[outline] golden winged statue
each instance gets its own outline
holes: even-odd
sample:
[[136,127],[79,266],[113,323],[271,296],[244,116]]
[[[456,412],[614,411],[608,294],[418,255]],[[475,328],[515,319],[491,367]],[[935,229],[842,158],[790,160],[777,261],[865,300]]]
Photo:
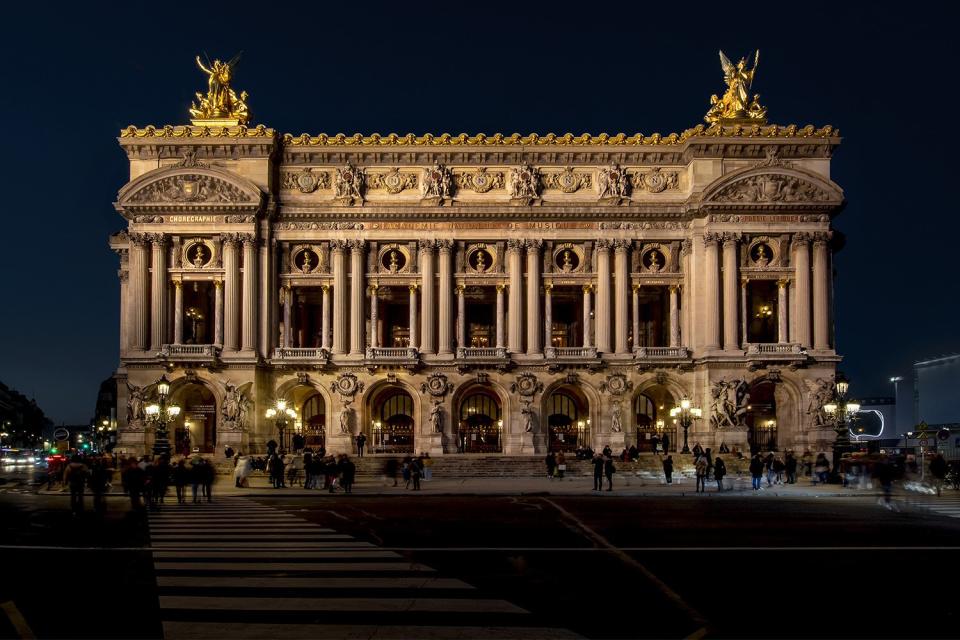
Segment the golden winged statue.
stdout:
[[189,111],[195,125],[210,124],[235,125],[246,125],[249,120],[249,110],[246,102],[248,95],[245,91],[238,96],[230,86],[233,70],[239,61],[240,53],[228,62],[223,62],[217,59],[205,66],[198,55],[195,60],[199,68],[208,75],[208,91],[205,97],[200,91],[195,94],[200,104],[192,103]]
[[751,99],[750,92],[759,59],[759,49],[755,54],[752,68],[747,68],[747,59],[742,57],[738,63],[733,64],[721,50],[719,54],[727,89],[723,96],[719,98],[715,94],[710,97],[711,106],[704,119],[709,123],[714,124],[722,121],[757,122],[762,123],[766,121],[767,109],[759,104],[759,94],[754,94]]

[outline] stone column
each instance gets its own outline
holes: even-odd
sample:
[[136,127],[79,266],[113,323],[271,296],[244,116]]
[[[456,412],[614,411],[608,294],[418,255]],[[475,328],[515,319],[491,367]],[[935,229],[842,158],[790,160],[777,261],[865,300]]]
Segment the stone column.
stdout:
[[[119,329],[120,341],[120,351],[126,351],[130,346],[130,322],[131,307],[129,299],[129,261],[126,265],[122,265],[118,273],[120,284],[120,325]],[[129,260],[129,250],[124,250],[127,255],[127,260]]]
[[795,319],[794,326],[795,330],[794,341],[799,343],[803,347],[807,348],[811,347],[810,322],[810,273],[809,234],[803,232],[794,234],[793,243],[795,275]]
[[610,265],[610,241],[602,239],[595,242],[597,267],[596,272],[597,279],[596,302],[596,321],[595,325],[596,337],[596,348],[603,353],[609,353],[611,348],[610,326],[611,322],[610,279],[611,270]]
[[591,333],[591,316],[592,314],[591,307],[592,297],[591,299],[592,286],[588,284],[583,286],[583,347],[588,347],[592,346]]
[[335,240],[330,242],[333,259],[333,266],[334,288],[333,296],[334,308],[334,318],[332,355],[344,355],[347,351],[348,319],[347,302],[347,273],[346,256],[347,242],[343,240]]
[[283,336],[283,347],[290,348],[293,346],[292,338],[293,334],[292,329],[292,305],[295,294],[291,286],[287,285],[283,290],[284,325]]
[[216,345],[222,347],[224,343],[224,292],[223,281],[218,279],[214,281],[215,291],[215,309],[214,332],[215,332],[214,341]]
[[329,285],[324,284],[321,288],[322,290],[322,308],[321,329],[322,333],[321,344],[322,349],[330,350],[330,300]]
[[448,355],[453,353],[452,347],[453,337],[452,332],[453,320],[451,316],[453,311],[453,256],[454,244],[452,240],[442,240],[438,242],[439,252],[439,315],[438,338],[438,355]]
[[681,340],[689,347],[693,347],[695,338],[691,319],[693,303],[692,304],[694,287],[691,267],[693,243],[690,239],[686,239],[681,242],[681,266],[683,273],[683,283],[680,292],[680,304],[682,312],[680,318],[680,330]]
[[409,346],[413,348],[418,348],[418,325],[419,321],[418,312],[418,297],[417,293],[418,285],[412,283],[409,287]]
[[828,249],[829,232],[815,233],[813,245],[813,297],[814,337],[813,342],[815,350],[828,350],[830,346],[829,325],[829,297],[830,281]]
[[434,254],[435,240],[420,240],[420,260],[419,264],[421,275],[421,303],[420,322],[421,326],[420,339],[420,352],[426,354],[432,354],[436,352],[435,329],[436,308],[434,292]]
[[544,346],[547,348],[553,346],[552,341],[552,291],[553,285],[550,283],[545,283],[543,289],[544,287]]
[[365,240],[356,240],[351,243],[351,305],[350,318],[351,326],[350,355],[361,356],[365,354],[366,341],[365,336],[365,329],[366,315],[364,307],[365,297]]
[[180,280],[174,280],[173,283],[175,291],[174,318],[174,344],[178,345],[183,343],[183,295],[182,286],[183,282]]
[[223,260],[225,275],[224,286],[225,308],[224,313],[225,317],[224,346],[225,351],[238,351],[240,346],[239,324],[240,304],[240,281],[238,247],[238,238],[233,234],[223,236]]
[[778,280],[778,342],[782,344],[788,342],[787,310],[788,306],[787,288],[788,282],[785,278]]
[[[465,300],[465,285],[458,285],[456,289],[458,302],[457,329],[457,344],[458,348],[464,348],[468,346],[467,342],[466,331]],[[498,318],[496,326],[500,327],[500,322]],[[501,296],[498,292],[498,298]],[[498,312],[499,314],[499,305]]]
[[542,330],[540,311],[540,250],[542,246],[542,239],[526,240],[527,254],[527,355],[541,354],[543,350],[541,342]]
[[272,250],[274,244],[270,236],[269,225],[263,225],[261,233],[261,238],[258,269],[259,273],[259,350],[262,356],[268,357],[274,345],[276,339],[275,308],[275,297]]
[[242,340],[241,349],[246,352],[255,352],[257,347],[257,314],[258,310],[256,269],[257,265],[257,241],[254,235],[250,234],[243,237],[243,289]]
[[640,316],[639,311],[639,293],[641,286],[640,284],[632,284],[632,340],[633,348],[635,349],[641,345],[639,333],[639,320]]
[[167,340],[166,322],[167,318],[167,251],[168,239],[162,234],[155,234],[152,239],[152,270],[151,293],[151,351],[158,351],[162,348],[162,344]]
[[496,346],[499,350],[505,347],[504,325],[505,307],[505,285],[501,283],[496,285]]
[[379,341],[378,313],[378,288],[376,284],[369,287],[370,295],[370,348],[377,348],[380,346]]
[[626,240],[614,240],[615,262],[615,290],[614,301],[615,317],[614,321],[615,339],[615,352],[620,355],[629,353],[628,340],[628,314],[629,274],[628,255],[630,243]]
[[703,321],[705,329],[705,342],[704,347],[707,351],[720,349],[719,302],[720,294],[718,264],[718,234],[706,233],[703,238],[705,250],[705,288],[706,294]]
[[522,299],[522,270],[521,253],[525,243],[521,240],[512,240],[507,240],[507,256],[509,276],[509,315],[508,350],[513,353],[518,353],[522,351],[522,336],[523,320]]
[[679,294],[677,285],[670,285],[669,290],[670,318],[670,347],[681,347],[681,341],[679,303]]
[[737,248],[739,241],[739,234],[725,233],[723,240],[723,314],[724,336],[723,342],[724,350],[735,350],[739,348],[737,314],[738,305],[737,284],[738,280],[737,257]]
[[745,345],[748,341],[748,320],[747,307],[748,285],[748,280],[745,279],[741,281],[740,294],[741,326],[742,340]]

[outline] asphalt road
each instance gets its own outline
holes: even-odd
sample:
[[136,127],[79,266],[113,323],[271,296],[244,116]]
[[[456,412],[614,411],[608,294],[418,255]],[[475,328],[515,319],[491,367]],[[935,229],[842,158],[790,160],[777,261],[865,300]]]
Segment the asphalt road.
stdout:
[[[891,512],[864,498],[783,499],[754,496],[718,498],[628,498],[615,496],[431,497],[399,491],[395,496],[367,497],[323,494],[301,498],[281,497],[256,500],[329,528],[381,546],[476,586],[485,596],[501,598],[530,611],[546,624],[595,638],[684,637],[695,634],[712,637],[956,637],[958,633],[952,585],[960,569],[960,521],[915,510]],[[157,591],[150,554],[137,549],[149,543],[146,519],[127,510],[122,498],[112,498],[107,517],[71,517],[66,497],[34,495],[7,490],[0,495],[0,604],[12,602],[36,637],[160,637]],[[0,637],[20,637],[9,616],[0,611]]]

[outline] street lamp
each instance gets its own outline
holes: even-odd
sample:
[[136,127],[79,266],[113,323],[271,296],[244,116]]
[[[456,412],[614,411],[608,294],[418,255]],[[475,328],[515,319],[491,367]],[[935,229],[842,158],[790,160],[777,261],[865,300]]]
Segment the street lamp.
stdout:
[[833,398],[822,407],[824,411],[832,422],[837,435],[833,447],[833,474],[837,476],[840,472],[840,463],[843,453],[850,450],[850,443],[848,423],[860,410],[860,405],[857,401],[846,399],[849,388],[849,382],[843,374],[838,372],[835,377]]
[[689,399],[683,398],[679,406],[673,407],[670,411],[670,416],[674,418],[683,429],[684,435],[684,444],[681,453],[690,453],[688,442],[688,428],[692,425],[694,420],[699,420],[702,416],[702,409],[694,407]]
[[277,428],[280,442],[280,449],[286,451],[288,448],[285,439],[285,432],[289,419],[295,420],[297,415],[295,410],[289,407],[286,401],[281,399],[276,401],[274,405],[266,410],[266,418],[275,420],[275,424]]
[[167,432],[167,425],[174,420],[180,414],[181,408],[177,405],[168,403],[170,385],[164,374],[157,383],[158,402],[151,404],[144,408],[147,421],[155,425],[156,431],[153,452],[154,456],[169,455],[171,449]]

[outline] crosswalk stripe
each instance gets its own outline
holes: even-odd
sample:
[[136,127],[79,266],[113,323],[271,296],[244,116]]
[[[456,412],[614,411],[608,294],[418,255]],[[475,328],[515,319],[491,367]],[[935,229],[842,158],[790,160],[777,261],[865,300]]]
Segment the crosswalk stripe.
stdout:
[[[151,545],[154,549],[168,550],[175,548],[188,550],[193,549],[248,549],[256,551],[263,549],[263,545],[250,542],[240,542],[230,541],[224,542],[208,541],[153,541]],[[343,540],[341,541],[298,541],[282,546],[271,546],[279,550],[318,549],[323,548],[364,547],[371,548],[375,545],[363,541]],[[270,545],[277,545],[274,541]]]
[[330,562],[324,563],[312,562],[294,563],[238,562],[184,563],[155,561],[155,568],[160,571],[171,570],[189,570],[193,571],[208,570],[238,572],[265,571],[300,571],[323,572],[353,571],[408,572],[434,572],[433,568],[414,563],[382,562],[359,563],[343,562]]
[[366,640],[370,638],[381,640],[405,640],[412,637],[421,640],[461,640],[465,638],[480,640],[502,640],[507,637],[516,640],[565,640],[582,637],[565,629],[539,627],[465,626],[417,626],[407,625],[392,627],[388,626],[363,624],[354,625],[208,622],[201,621],[164,621],[163,625],[164,637],[186,640],[206,640],[210,638],[223,637],[235,640],[259,640],[263,638],[279,636],[288,640],[324,638],[337,638],[345,640]]
[[[321,581],[315,577],[271,576],[267,577],[247,576],[240,581],[234,576],[205,576],[201,585],[207,588],[216,587],[236,589],[268,589],[295,588],[352,589],[429,589],[460,590],[474,590],[474,587],[457,579],[413,576],[369,577],[324,577]],[[193,588],[198,586],[196,577],[157,576],[157,585],[162,588],[177,587]]]
[[392,551],[384,551],[361,548],[363,549],[308,551],[310,550],[280,552],[270,551],[180,551],[176,552],[154,551],[153,558],[173,558],[188,559],[192,558],[205,559],[228,559],[240,561],[245,561],[256,558],[273,560],[280,559],[298,559],[348,557],[379,558],[401,558],[400,554]]
[[166,596],[162,594],[159,598],[161,609],[197,609],[210,610],[215,609],[252,611],[259,610],[276,611],[291,610],[332,611],[431,612],[471,612],[528,614],[526,610],[503,600],[435,598],[303,598],[299,597],[283,598],[264,597]]

